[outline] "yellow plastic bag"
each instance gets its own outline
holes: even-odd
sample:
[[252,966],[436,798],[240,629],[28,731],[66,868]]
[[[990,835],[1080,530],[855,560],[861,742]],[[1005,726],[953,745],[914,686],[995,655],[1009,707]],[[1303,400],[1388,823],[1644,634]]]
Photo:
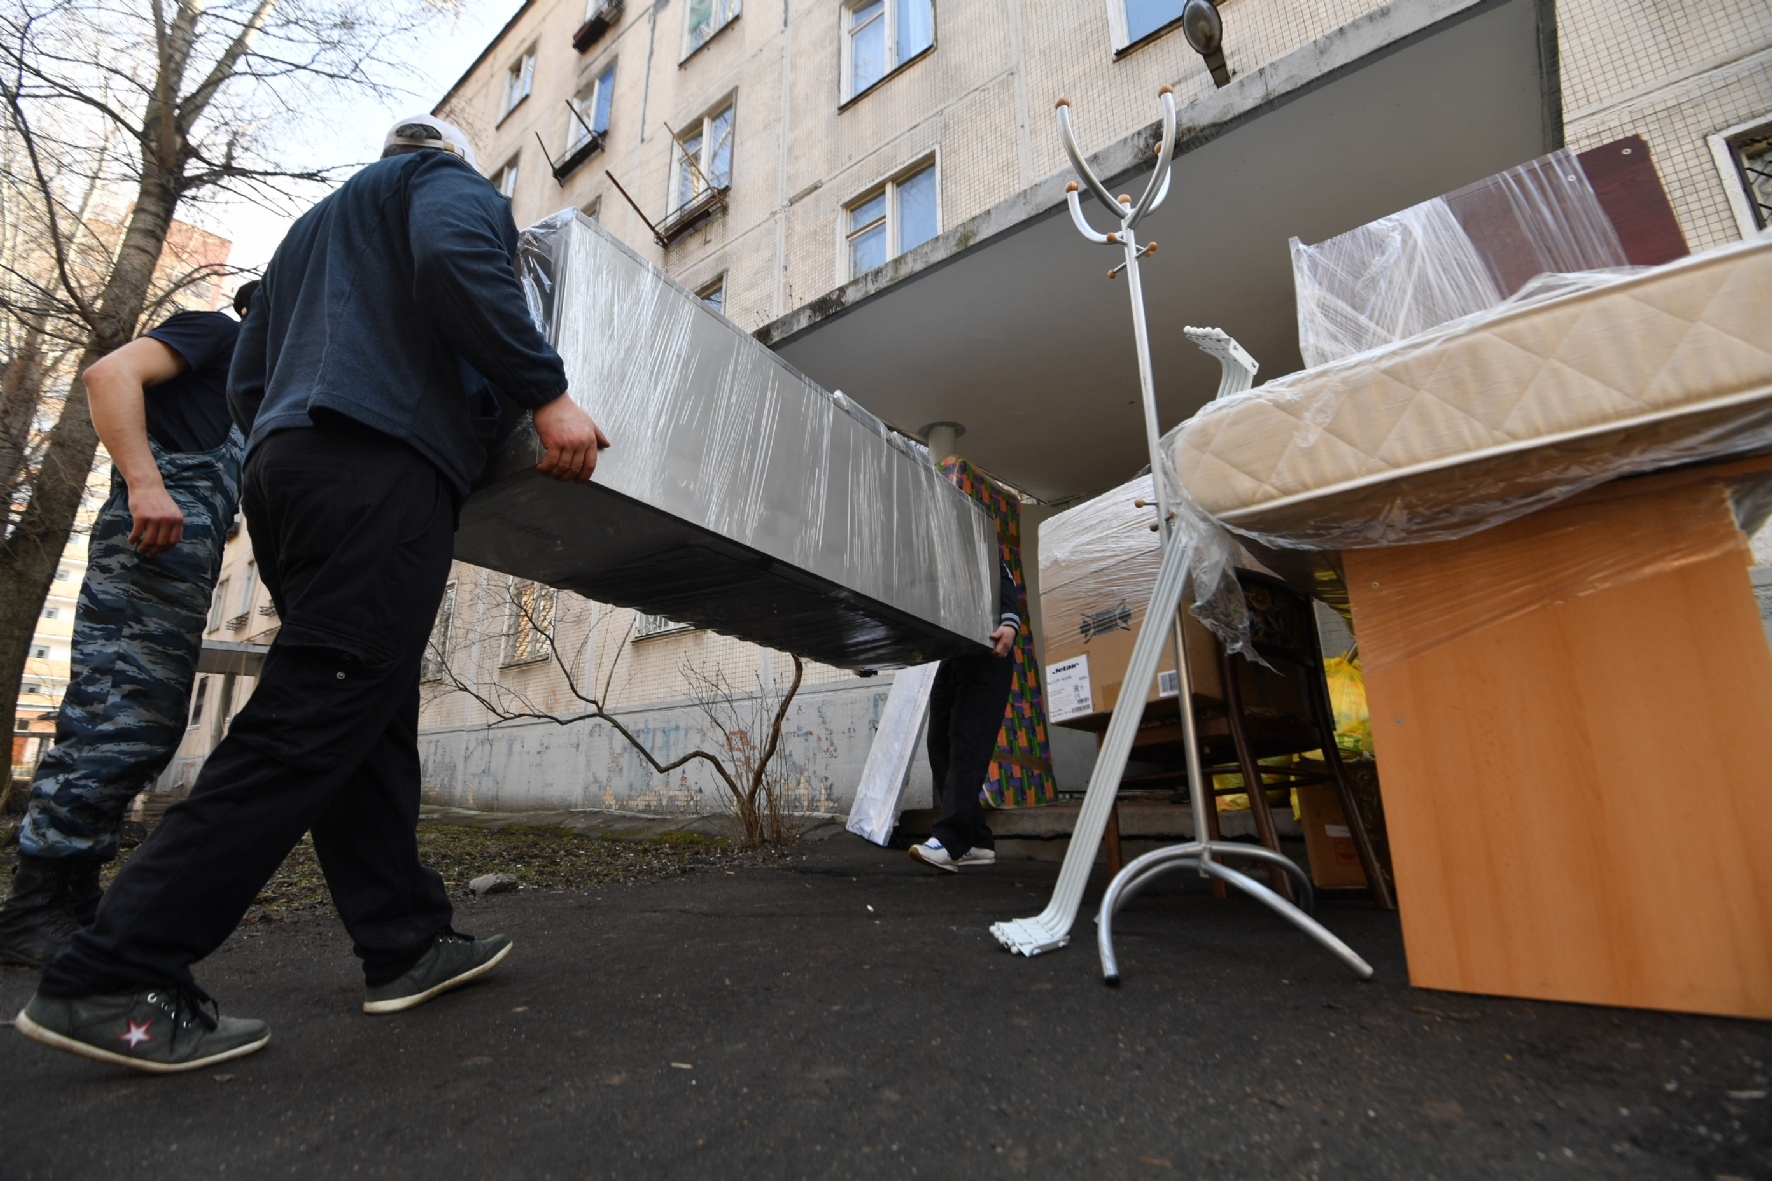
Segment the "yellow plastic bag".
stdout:
[[[1229,792],[1235,789],[1234,794],[1217,795],[1216,809],[1221,813],[1250,810],[1250,805],[1244,778],[1240,773],[1218,773],[1212,777],[1215,790]],[[1259,760],[1259,765],[1278,768],[1289,768],[1295,763],[1296,755],[1280,755]],[[1271,804],[1283,807],[1287,801],[1288,788],[1284,786],[1268,786],[1267,798]]]
[[1372,732],[1362,672],[1357,658],[1345,654],[1324,661],[1330,703],[1336,727],[1336,744],[1342,754],[1358,758],[1371,758],[1373,753]]

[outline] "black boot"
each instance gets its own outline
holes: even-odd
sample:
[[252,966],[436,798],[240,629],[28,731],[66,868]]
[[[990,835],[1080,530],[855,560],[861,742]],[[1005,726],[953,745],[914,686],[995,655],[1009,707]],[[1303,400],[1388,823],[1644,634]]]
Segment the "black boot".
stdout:
[[38,858],[20,854],[11,890],[0,910],[0,963],[40,968],[64,950],[81,925],[69,908],[69,883],[80,880],[84,866],[92,867],[92,887],[96,887],[96,863],[82,859]]
[[93,925],[102,893],[100,878],[101,862],[84,858],[62,858],[66,866],[66,907],[79,929]]

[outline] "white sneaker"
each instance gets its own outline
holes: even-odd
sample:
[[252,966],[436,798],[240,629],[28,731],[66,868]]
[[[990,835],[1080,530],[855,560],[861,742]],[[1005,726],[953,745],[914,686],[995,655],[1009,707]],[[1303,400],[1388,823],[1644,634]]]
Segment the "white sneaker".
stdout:
[[977,847],[975,846],[962,855],[955,863],[959,866],[983,866],[994,865],[996,858],[993,849]]
[[922,843],[911,846],[909,853],[911,858],[946,872],[958,873],[958,863],[936,838],[931,838]]

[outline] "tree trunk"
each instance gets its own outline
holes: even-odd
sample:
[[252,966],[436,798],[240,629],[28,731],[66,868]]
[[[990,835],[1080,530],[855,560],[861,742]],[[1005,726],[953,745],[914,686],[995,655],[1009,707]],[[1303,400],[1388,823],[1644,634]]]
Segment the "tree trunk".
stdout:
[[50,436],[29,501],[11,535],[0,541],[0,718],[16,719],[18,692],[33,633],[64,548],[76,522],[98,443],[81,374],[94,362],[130,340],[145,303],[176,207],[177,193],[173,180],[150,159],[115,263],[94,308],[93,323],[60,414]]
[[17,504],[27,472],[32,431],[39,412],[44,390],[55,367],[54,361],[48,357],[41,322],[39,318],[24,323],[17,347],[0,370],[0,495],[6,495],[8,505]]

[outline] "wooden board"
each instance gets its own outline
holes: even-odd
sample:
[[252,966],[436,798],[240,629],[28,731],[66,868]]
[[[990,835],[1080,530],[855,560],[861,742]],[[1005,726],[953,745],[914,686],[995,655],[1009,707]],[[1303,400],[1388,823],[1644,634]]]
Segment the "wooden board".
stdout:
[[[1639,136],[1628,136],[1585,151],[1575,157],[1614,231],[1629,263],[1640,266],[1657,265],[1688,255],[1688,248],[1651,158],[1647,143]],[[1527,281],[1545,269],[1536,238],[1545,227],[1526,219],[1513,169],[1446,193],[1444,200],[1506,295],[1516,293]],[[1547,155],[1520,167],[1540,175],[1543,188],[1555,192],[1563,167]]]
[[[1764,1018],[1772,1016],[1772,662],[1750,586],[1745,538],[1736,530],[1720,480],[1708,481],[1704,509],[1686,512],[1685,530],[1710,542],[1686,547],[1691,560],[1647,566],[1639,578],[1606,571],[1587,586],[1567,578],[1571,545],[1599,555],[1655,517],[1658,501],[1693,495],[1691,472],[1607,486],[1546,511],[1460,541],[1343,554],[1360,643],[1409,654],[1365,673],[1412,983],[1427,988]],[[1436,595],[1463,600],[1511,594],[1537,538],[1545,565],[1566,575],[1549,598],[1425,648],[1414,638],[1436,619]],[[1384,594],[1392,578],[1410,584],[1412,604]]]

